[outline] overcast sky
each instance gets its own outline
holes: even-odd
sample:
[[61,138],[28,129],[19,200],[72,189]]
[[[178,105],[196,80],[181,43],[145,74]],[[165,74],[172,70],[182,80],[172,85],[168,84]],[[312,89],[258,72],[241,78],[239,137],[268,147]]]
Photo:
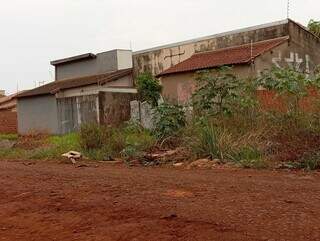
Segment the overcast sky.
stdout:
[[[15,92],[17,88],[17,82],[19,90],[33,88],[36,82],[53,80],[54,70],[48,63],[52,60],[88,52],[94,53],[119,48],[130,49],[130,40],[134,51],[174,42],[181,41],[245,27],[286,19],[286,0],[163,0],[157,1],[149,0],[2,0],[0,10],[0,89],[4,89],[9,93]],[[311,18],[320,19],[320,0],[291,0],[290,18],[306,25]]]

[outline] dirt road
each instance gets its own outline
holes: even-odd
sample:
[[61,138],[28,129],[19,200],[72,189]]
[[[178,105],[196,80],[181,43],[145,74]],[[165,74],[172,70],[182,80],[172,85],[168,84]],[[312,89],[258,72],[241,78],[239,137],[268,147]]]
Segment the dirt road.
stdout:
[[290,240],[294,241],[311,240],[320,240],[320,173],[302,173],[243,170],[180,170],[156,168],[129,168],[122,166],[112,166],[100,164],[99,167],[88,167],[76,168],[70,165],[60,164],[37,163],[33,165],[26,165],[21,162],[10,162],[0,161],[0,240],[11,241],[19,240],[28,241],[73,240],[94,241],[160,241],[179,240],[183,241],[232,240],[236,241],[245,240]]

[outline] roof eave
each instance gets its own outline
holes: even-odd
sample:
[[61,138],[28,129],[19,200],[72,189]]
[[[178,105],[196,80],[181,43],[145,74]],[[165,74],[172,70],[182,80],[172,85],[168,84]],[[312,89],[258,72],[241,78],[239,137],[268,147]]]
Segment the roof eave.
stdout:
[[88,53],[80,55],[79,55],[66,58],[55,60],[50,62],[51,65],[56,66],[73,62],[80,61],[86,59],[92,59],[96,58],[96,55],[92,53]]
[[[59,92],[65,90],[77,88],[90,86],[99,84],[99,80],[96,81],[91,83],[82,83],[81,85],[73,86],[62,87],[58,87],[49,91],[50,92],[42,93],[27,93],[30,91],[27,91],[17,96],[17,98],[23,98],[39,96],[52,95],[54,95]],[[126,76],[131,75],[132,75],[132,68],[130,68],[128,69],[114,71],[115,76],[111,76],[100,82],[100,84],[104,84],[110,82],[115,81]],[[63,81],[67,81],[69,80],[67,78],[66,80],[60,80]],[[119,73],[115,73],[119,71],[123,71]],[[34,88],[33,90],[29,90],[31,91],[35,90]],[[74,80],[73,79],[69,79],[70,80]],[[91,76],[86,76],[89,77]],[[40,88],[42,87],[37,87]]]
[[[202,71],[200,70],[214,69],[219,68],[225,66],[229,66],[242,65],[251,64],[249,63],[253,60],[251,59],[241,62],[235,63],[233,63],[221,65],[206,67],[198,68],[189,70],[185,70],[173,72],[160,74],[155,77],[159,78],[171,75],[183,73],[193,72]],[[254,60],[256,57],[253,59]]]

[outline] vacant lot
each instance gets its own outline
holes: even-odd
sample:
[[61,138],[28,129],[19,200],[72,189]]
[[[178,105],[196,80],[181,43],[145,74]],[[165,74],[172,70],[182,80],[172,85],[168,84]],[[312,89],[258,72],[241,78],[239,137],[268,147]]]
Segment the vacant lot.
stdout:
[[59,240],[105,240],[129,241],[196,240],[202,241],[211,240],[276,240],[320,240],[320,173],[304,173],[243,170],[179,170],[160,168],[130,168],[123,166],[113,166],[102,164],[76,168],[70,165],[61,164],[10,162],[0,161],[0,240],[13,241],[17,240],[30,241]]

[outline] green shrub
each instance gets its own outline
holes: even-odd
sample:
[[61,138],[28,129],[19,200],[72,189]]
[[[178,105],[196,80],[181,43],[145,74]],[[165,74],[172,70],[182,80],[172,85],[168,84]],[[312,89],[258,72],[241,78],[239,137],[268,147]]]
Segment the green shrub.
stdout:
[[86,150],[97,149],[101,149],[104,145],[106,138],[110,137],[110,134],[107,127],[101,126],[95,123],[90,123],[88,124],[83,124],[80,128],[80,133],[79,131],[80,137],[80,144],[82,148],[82,149]]
[[138,123],[134,123],[130,122],[123,128],[123,134],[125,137],[125,146],[121,152],[121,154],[124,158],[128,159],[132,158],[136,158],[142,155],[144,151],[150,150],[149,149],[153,146],[154,146],[156,142],[155,138],[151,133],[151,132],[145,129],[140,125]]
[[320,169],[320,152],[312,152],[314,153],[305,154],[302,159],[298,164],[297,167],[300,168],[308,170],[315,170]]
[[161,93],[162,87],[159,82],[156,78],[154,78],[152,74],[148,72],[140,74],[137,78],[137,80],[136,84],[141,101],[146,101],[152,105],[154,107],[158,105],[158,101],[160,97]]
[[126,159],[126,160],[140,157],[142,154],[142,152],[138,150],[135,146],[131,146],[129,145],[125,147],[121,152],[121,156],[125,159]]
[[312,19],[311,19],[308,24],[308,28],[310,32],[311,32],[320,38],[320,21],[316,21]]
[[155,113],[155,120],[154,118],[155,125],[154,132],[157,138],[161,139],[175,135],[180,129],[186,125],[186,120],[185,113],[182,106],[178,105],[175,105],[167,103],[163,103],[157,107]]

